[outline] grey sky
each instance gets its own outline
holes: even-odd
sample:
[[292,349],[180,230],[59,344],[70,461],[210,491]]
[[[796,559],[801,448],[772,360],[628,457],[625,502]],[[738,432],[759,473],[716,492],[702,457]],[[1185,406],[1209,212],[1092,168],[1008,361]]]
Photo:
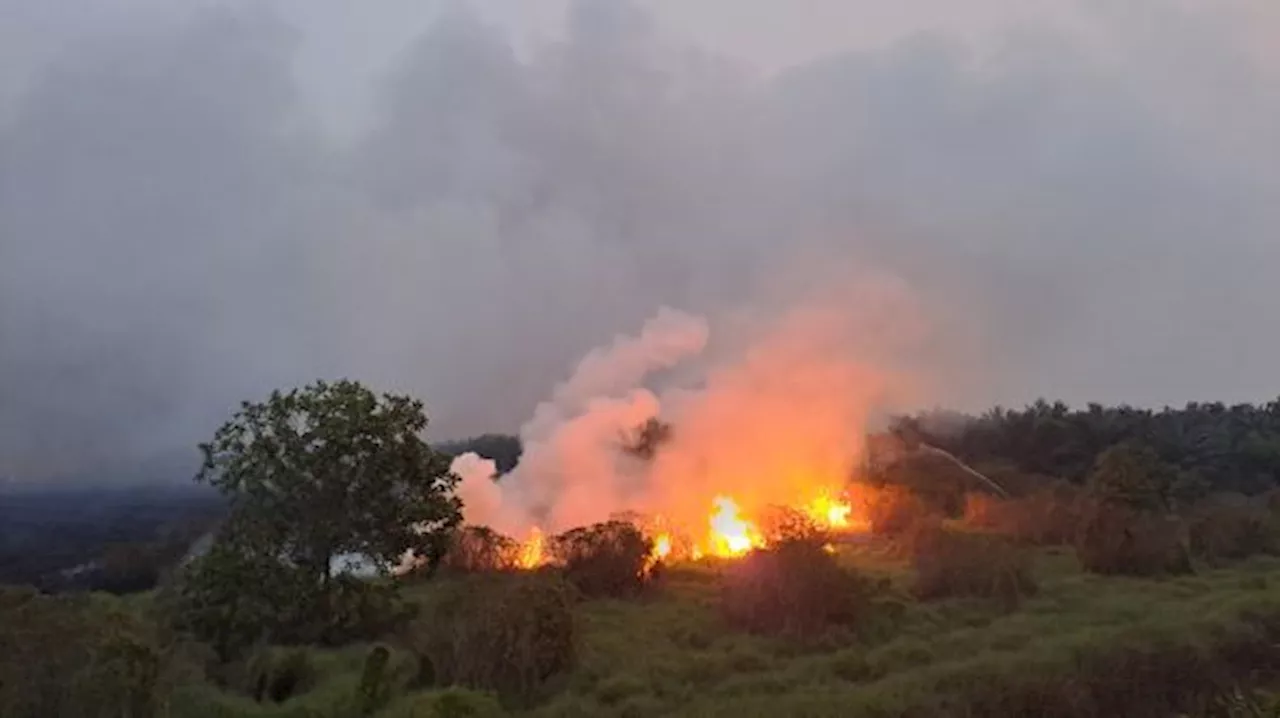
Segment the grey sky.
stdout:
[[1269,0],[1034,0],[880,2],[840,0],[477,1],[469,14],[460,2],[0,0],[0,473],[39,478],[133,468],[199,441],[238,400],[321,376],[347,375],[424,397],[440,437],[514,428],[582,351],[638,325],[663,304],[715,316],[766,302],[784,268],[875,267],[904,278],[930,310],[939,336],[924,361],[954,380],[934,398],[966,408],[1045,397],[1150,404],[1271,399],[1278,393],[1280,285],[1271,278],[1280,258],[1280,17]]

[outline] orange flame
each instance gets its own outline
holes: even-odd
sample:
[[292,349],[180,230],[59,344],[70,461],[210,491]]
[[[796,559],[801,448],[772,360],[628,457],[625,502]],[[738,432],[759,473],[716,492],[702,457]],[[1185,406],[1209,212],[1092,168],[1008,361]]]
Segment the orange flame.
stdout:
[[723,496],[717,496],[713,502],[715,510],[710,519],[709,554],[721,557],[730,557],[741,556],[756,547],[762,546],[764,542],[756,526],[741,517],[741,509],[733,499]]
[[823,525],[827,529],[837,530],[850,528],[850,515],[853,507],[849,504],[834,499],[828,494],[824,492],[806,508],[811,519]]
[[535,527],[530,530],[529,538],[521,544],[518,560],[519,566],[524,569],[532,569],[540,567],[545,563],[544,550],[544,536],[539,528]]
[[653,555],[658,559],[663,559],[669,556],[672,550],[672,541],[670,535],[665,533],[660,535],[655,539],[654,544]]

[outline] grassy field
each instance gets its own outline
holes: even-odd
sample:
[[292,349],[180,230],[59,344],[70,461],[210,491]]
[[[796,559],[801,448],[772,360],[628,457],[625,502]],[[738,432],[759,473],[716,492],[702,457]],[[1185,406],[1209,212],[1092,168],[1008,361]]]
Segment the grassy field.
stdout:
[[[1187,576],[1156,579],[1101,577],[1081,572],[1071,551],[1042,550],[1034,563],[1040,590],[1012,611],[986,600],[914,601],[907,592],[913,573],[883,545],[842,546],[839,560],[866,573],[887,577],[901,594],[871,631],[857,636],[837,631],[804,645],[731,631],[720,619],[721,567],[711,563],[671,567],[653,595],[636,601],[596,600],[579,605],[580,657],[576,670],[554,683],[538,706],[521,713],[533,716],[770,716],[1097,715],[1217,715],[1195,701],[1236,682],[1273,681],[1272,671],[1280,664],[1280,559],[1261,557]],[[310,691],[277,705],[259,704],[193,684],[178,691],[173,716],[348,716],[368,646],[332,651],[306,649],[315,673]],[[406,692],[412,662],[407,653],[392,651],[391,668],[401,678],[384,716],[502,715],[494,701],[464,691]],[[425,604],[446,585],[439,582],[414,585],[409,594]]]

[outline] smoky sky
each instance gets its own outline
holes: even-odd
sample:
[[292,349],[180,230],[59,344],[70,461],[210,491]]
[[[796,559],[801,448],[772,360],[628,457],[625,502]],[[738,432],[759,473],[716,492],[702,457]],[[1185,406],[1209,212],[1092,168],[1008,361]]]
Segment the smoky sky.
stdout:
[[1156,405],[1194,400],[1265,401],[1279,394],[1280,300],[1280,54],[1266,45],[1280,30],[1268,2],[975,2],[968,14],[926,0],[899,14],[873,10],[875,3],[620,2],[467,3],[303,3],[0,0],[0,477],[136,476],[158,456],[187,455],[239,401],[322,377],[347,376],[425,399],[436,439],[515,429],[584,351],[638,327],[662,305],[710,315],[768,303],[780,285],[819,270],[837,281],[840,266],[874,267],[903,278],[932,310],[939,336],[922,360],[949,372],[934,402],[972,409],[1039,398]]

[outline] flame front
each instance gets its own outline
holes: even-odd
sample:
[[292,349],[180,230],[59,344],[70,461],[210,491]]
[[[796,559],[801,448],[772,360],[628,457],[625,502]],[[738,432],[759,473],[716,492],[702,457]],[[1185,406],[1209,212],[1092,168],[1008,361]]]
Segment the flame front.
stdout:
[[741,517],[741,509],[733,499],[723,496],[714,498],[713,505],[715,510],[710,519],[709,554],[722,557],[737,557],[765,543],[755,525]]
[[826,529],[836,530],[847,529],[851,527],[849,516],[853,510],[851,505],[833,498],[827,493],[823,493],[807,507],[807,512],[811,519],[823,525]]
[[529,538],[521,545],[518,560],[519,566],[524,569],[532,569],[540,567],[545,563],[544,552],[544,536],[540,529],[535,527],[530,530]]
[[653,555],[658,559],[663,559],[669,556],[672,550],[672,542],[670,534],[661,534],[655,539],[654,544]]

